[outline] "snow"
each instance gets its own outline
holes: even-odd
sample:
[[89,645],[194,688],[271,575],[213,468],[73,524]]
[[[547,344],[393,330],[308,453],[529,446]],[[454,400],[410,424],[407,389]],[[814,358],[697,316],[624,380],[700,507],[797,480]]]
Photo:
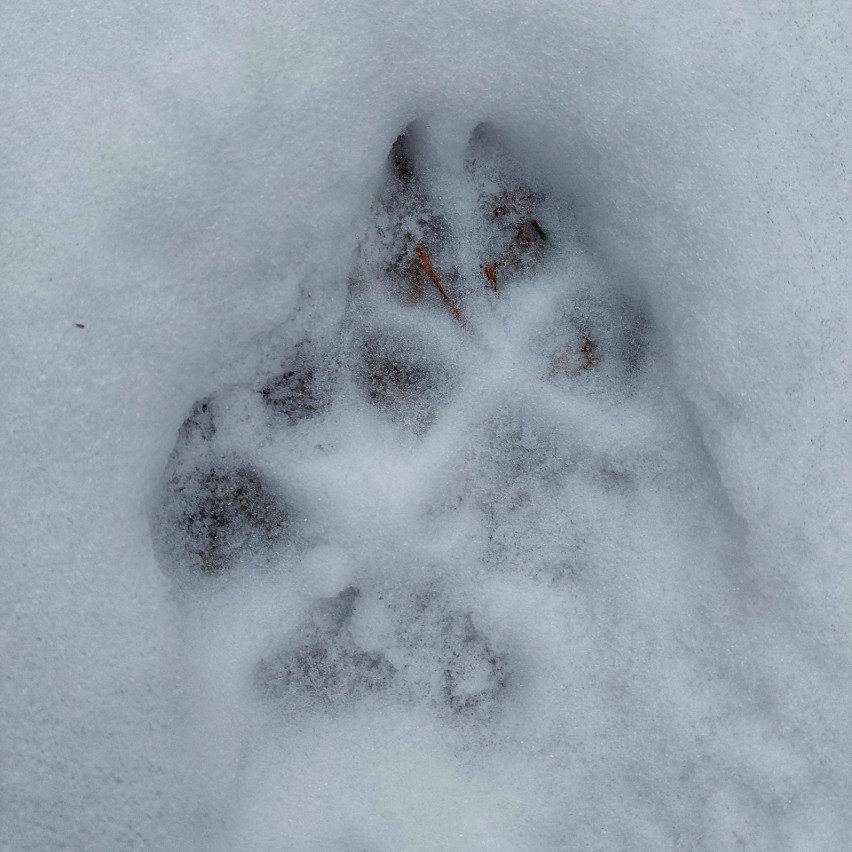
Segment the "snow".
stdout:
[[[850,565],[850,318],[849,33],[843,3],[552,3],[166,3],[126,4],[97,0],[75,6],[12,1],[3,12],[0,315],[4,318],[0,608],[0,849],[510,850],[845,849],[852,843],[852,592]],[[448,292],[442,298],[422,257]]]

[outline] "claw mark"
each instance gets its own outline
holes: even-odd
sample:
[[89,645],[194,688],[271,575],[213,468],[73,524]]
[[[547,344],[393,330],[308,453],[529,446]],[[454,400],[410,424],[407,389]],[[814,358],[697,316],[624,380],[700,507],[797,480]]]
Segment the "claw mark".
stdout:
[[463,324],[462,316],[458,308],[445,290],[431,264],[425,251],[422,246],[416,245],[415,250],[422,265],[432,280],[441,295],[447,303],[454,317],[458,322]]

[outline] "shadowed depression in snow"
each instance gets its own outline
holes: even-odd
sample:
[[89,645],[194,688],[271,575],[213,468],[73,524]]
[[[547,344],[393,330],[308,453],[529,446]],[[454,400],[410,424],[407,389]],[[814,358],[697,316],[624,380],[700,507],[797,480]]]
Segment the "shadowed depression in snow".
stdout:
[[0,161],[0,346],[4,427],[0,432],[0,851],[167,850],[194,852],[793,852],[852,849],[852,617],[850,479],[852,188],[848,158],[852,44],[840,4],[711,2],[468,1],[252,0],[49,3],[45,0],[6,0],[0,70],[4,128]]
[[[338,327],[304,328],[296,340],[286,323],[268,333],[264,351],[282,354],[247,367],[245,381],[224,385],[192,405],[171,453],[152,527],[162,569],[173,583],[187,622],[186,667],[199,695],[217,695],[222,708],[205,707],[210,737],[232,743],[211,775],[229,780],[232,817],[224,829],[237,847],[249,836],[261,849],[326,849],[364,834],[370,849],[433,848],[432,825],[442,820],[444,774],[461,774],[460,789],[487,788],[483,807],[510,811],[487,848],[564,849],[567,837],[587,848],[605,828],[612,848],[629,848],[634,818],[665,822],[691,847],[714,842],[706,795],[731,786],[754,792],[749,819],[771,822],[757,792],[761,751],[744,752],[724,715],[705,722],[706,703],[747,705],[760,700],[737,667],[719,658],[721,644],[735,640],[742,597],[734,578],[746,560],[740,525],[670,373],[670,362],[636,282],[615,274],[583,248],[578,210],[513,158],[497,127],[475,128],[460,160],[446,159],[424,123],[414,123],[391,146],[384,181],[357,249]],[[409,824],[404,805],[385,801],[369,762],[408,747],[432,755],[435,777],[410,782],[428,822]],[[310,795],[323,817],[313,818],[292,749],[318,736],[364,772],[333,771]],[[456,812],[457,836],[444,849],[482,843],[477,807]],[[565,810],[565,789],[582,788],[581,806]],[[677,803],[654,788],[680,788]],[[256,814],[264,794],[279,802]],[[387,730],[387,740],[370,742],[374,730]],[[615,775],[617,794],[600,786]]]

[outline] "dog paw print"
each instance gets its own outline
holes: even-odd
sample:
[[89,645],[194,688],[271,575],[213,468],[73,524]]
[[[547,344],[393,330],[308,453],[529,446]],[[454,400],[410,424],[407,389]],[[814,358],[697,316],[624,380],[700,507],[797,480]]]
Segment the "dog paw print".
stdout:
[[[224,706],[212,729],[218,755],[232,746],[234,783],[251,776],[252,744],[342,730],[341,742],[357,743],[356,729],[435,730],[469,757],[479,748],[531,755],[528,779],[570,766],[594,787],[598,776],[583,769],[609,760],[608,777],[629,777],[640,764],[651,778],[668,771],[656,731],[681,731],[678,717],[694,710],[656,663],[655,652],[711,692],[697,660],[716,639],[703,611],[723,612],[738,593],[712,564],[739,552],[738,522],[668,369],[661,342],[639,290],[615,280],[584,242],[575,207],[512,155],[497,130],[483,125],[472,133],[462,156],[442,150],[423,125],[414,124],[390,148],[383,185],[373,202],[332,322],[304,308],[262,339],[255,361],[199,399],[188,405],[162,478],[151,526],[157,556],[185,615],[187,667],[202,697],[198,717],[212,718],[217,700]],[[716,572],[694,601],[684,590],[683,570]],[[633,703],[659,706],[659,717],[639,719],[640,735],[627,724]],[[574,777],[536,787],[535,802],[578,783]],[[564,802],[553,802],[554,836],[560,836]],[[694,743],[673,733],[670,747],[688,754]],[[421,781],[425,792],[433,779],[427,759]],[[257,761],[260,774],[274,773],[267,756]],[[416,767],[428,745],[409,758]]]
[[[563,490],[574,475],[609,463],[594,447],[574,452],[559,440],[566,426],[554,422],[569,401],[630,387],[630,377],[640,375],[651,332],[640,308],[625,295],[602,287],[593,267],[577,267],[572,212],[534,186],[485,126],[473,133],[464,162],[456,165],[456,195],[449,194],[422,148],[421,130],[412,125],[390,148],[385,185],[376,199],[350,275],[342,324],[334,336],[281,341],[280,357],[271,369],[259,363],[255,378],[202,398],[190,407],[167,466],[154,532],[163,567],[179,586],[203,596],[203,577],[213,582],[236,571],[296,576],[311,547],[329,544],[352,554],[353,567],[333,590],[334,579],[307,589],[292,587],[305,604],[305,616],[261,650],[250,681],[268,705],[325,714],[383,695],[385,701],[421,702],[455,718],[491,719],[510,693],[512,656],[493,642],[457,593],[469,580],[441,569],[441,590],[418,615],[406,601],[416,581],[400,569],[396,591],[383,596],[370,567],[402,555],[428,564],[434,557],[435,526],[460,507],[469,508],[486,544],[478,555],[484,571],[506,571],[492,544],[526,511]],[[354,626],[378,599],[395,628],[386,632],[384,642],[365,642]],[[404,493],[393,490],[400,463],[415,484]],[[407,500],[406,527],[387,523]],[[427,498],[436,469],[441,471],[442,488]],[[373,533],[378,553],[363,544]]]
[[[512,156],[494,127],[475,130],[462,157],[442,159],[424,126],[414,124],[390,147],[383,186],[373,202],[347,280],[341,283],[339,322],[331,329],[303,318],[300,332],[277,331],[239,382],[231,380],[189,405],[162,478],[152,529],[157,555],[187,615],[190,664],[196,658],[206,697],[220,695],[219,667],[205,648],[238,648],[221,678],[231,678],[247,704],[224,715],[280,734],[291,724],[299,730],[417,714],[417,720],[468,743],[501,743],[508,751],[526,713],[564,714],[528,734],[529,754],[552,754],[547,731],[564,730],[595,702],[606,709],[639,693],[645,653],[657,642],[656,596],[635,565],[672,566],[671,583],[661,585],[660,600],[680,587],[674,574],[687,560],[678,548],[694,529],[710,543],[724,513],[719,489],[707,481],[706,455],[669,383],[660,341],[640,293],[612,279],[582,240],[574,208]],[[525,636],[525,624],[539,637],[571,635],[556,652],[540,654]],[[590,718],[584,745],[620,735],[617,719],[602,735]],[[636,738],[638,758],[654,769],[659,756]],[[692,622],[679,630],[684,646],[695,647]],[[217,635],[216,611],[227,616],[229,636]],[[539,625],[530,623],[551,600],[559,599]],[[632,594],[648,603],[632,607]]]

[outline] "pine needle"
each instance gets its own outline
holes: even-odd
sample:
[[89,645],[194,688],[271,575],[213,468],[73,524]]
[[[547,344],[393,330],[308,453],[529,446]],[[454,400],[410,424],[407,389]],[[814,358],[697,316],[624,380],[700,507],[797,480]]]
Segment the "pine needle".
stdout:
[[437,274],[433,268],[425,251],[421,245],[416,245],[415,250],[421,263],[435,285],[441,295],[447,303],[453,315],[458,322],[463,323],[461,312],[445,290]]

